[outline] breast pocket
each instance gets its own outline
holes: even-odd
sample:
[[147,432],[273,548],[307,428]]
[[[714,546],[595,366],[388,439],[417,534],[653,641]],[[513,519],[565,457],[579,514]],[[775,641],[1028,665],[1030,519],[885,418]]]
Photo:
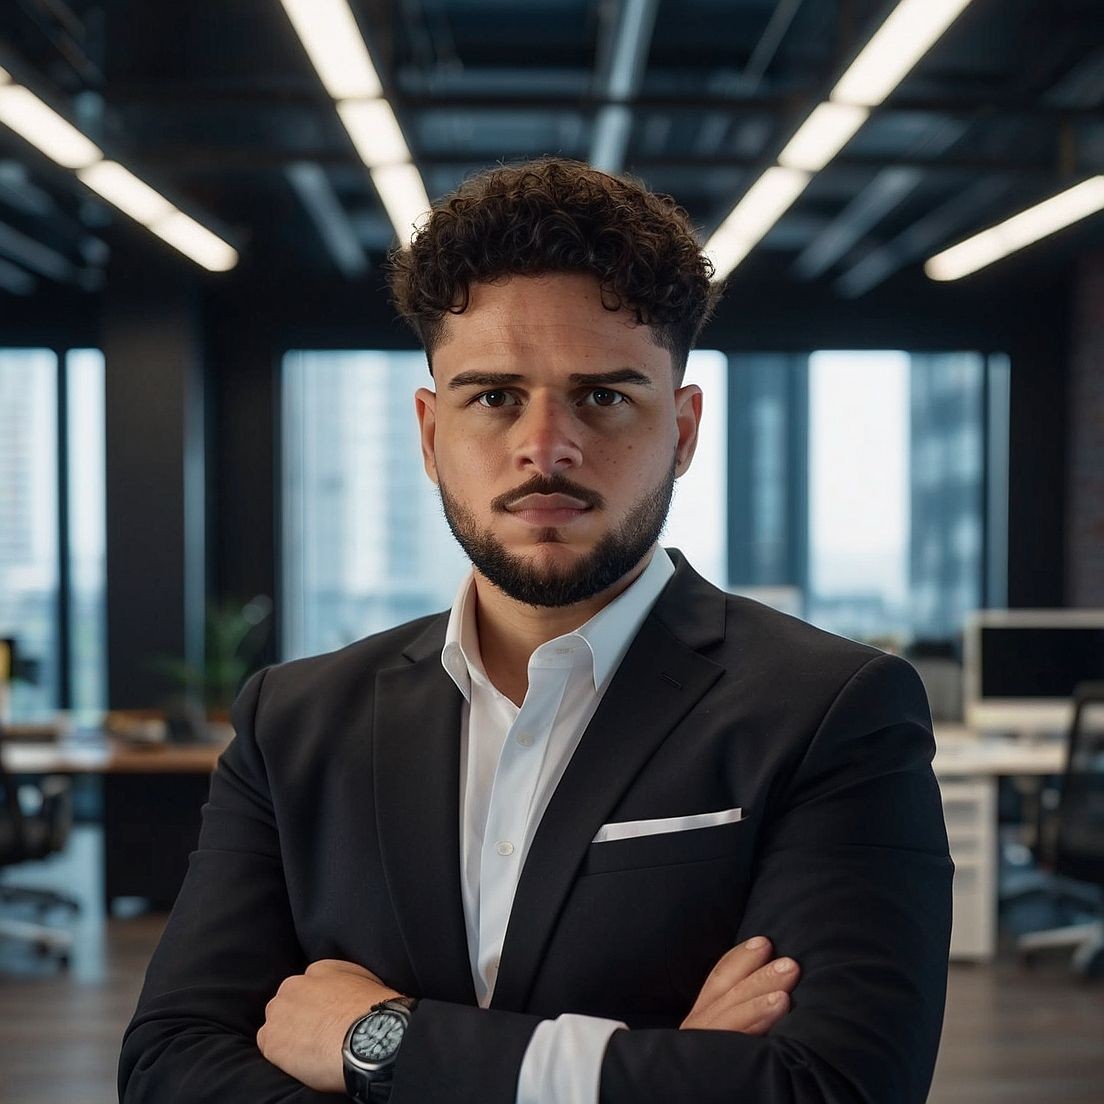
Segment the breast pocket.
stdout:
[[743,849],[744,814],[741,808],[678,817],[632,821],[612,822],[601,828],[588,848],[580,874],[589,874],[708,861],[731,857]]

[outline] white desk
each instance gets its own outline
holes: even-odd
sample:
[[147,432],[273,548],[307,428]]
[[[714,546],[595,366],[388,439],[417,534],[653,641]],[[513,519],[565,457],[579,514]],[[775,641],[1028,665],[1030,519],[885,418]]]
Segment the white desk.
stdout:
[[1000,776],[1049,775],[1062,773],[1065,766],[1065,740],[1029,741],[1017,738],[986,737],[959,725],[935,725],[936,751],[933,767],[941,789],[951,854],[955,864],[951,958],[955,960],[991,960],[996,948],[998,838],[997,785]]

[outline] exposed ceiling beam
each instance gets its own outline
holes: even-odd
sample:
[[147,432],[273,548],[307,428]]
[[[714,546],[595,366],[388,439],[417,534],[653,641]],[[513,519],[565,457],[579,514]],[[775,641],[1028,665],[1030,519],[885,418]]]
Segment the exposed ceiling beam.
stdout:
[[659,0],[619,0],[616,21],[607,23],[598,47],[598,65],[602,72],[599,83],[608,102],[599,108],[595,119],[589,158],[590,165],[607,172],[618,173],[623,169],[632,123],[632,111],[629,105],[639,90],[650,50]]
[[[1009,190],[1010,183],[1007,177],[988,174],[923,217],[892,240],[870,250],[840,276],[833,286],[843,297],[856,298],[869,292],[900,269],[929,256],[967,226],[984,220],[994,206]],[[1047,92],[1038,105],[1043,111],[1057,107],[1099,114],[1097,105],[1104,96],[1104,50],[1096,50],[1080,61]],[[1067,175],[1076,174],[1081,170],[1075,165],[1066,167]]]
[[[924,269],[932,279],[954,279],[992,263],[1100,209],[1098,201],[1103,174],[1009,216],[1004,221],[928,258]],[[1066,107],[1075,106],[1099,113],[1099,105],[1104,96],[1104,49],[1097,48],[1083,58],[1047,90],[1041,102]],[[1077,153],[1072,128],[1064,128],[1059,157],[1067,186],[1071,176],[1076,174]],[[942,240],[932,243],[927,252],[946,244],[951,234],[946,234]],[[947,264],[947,253],[957,255],[958,261]],[[970,268],[963,264],[963,253],[970,254]],[[989,206],[981,222],[989,224]],[[994,257],[993,244],[999,246]],[[1083,202],[1089,196],[1088,206]]]
[[[197,106],[227,109],[256,107],[317,109],[323,92],[259,84],[255,87],[196,85],[132,85],[112,84],[108,100],[110,108],[117,111],[179,109],[194,112]],[[530,86],[484,92],[396,93],[391,99],[397,112],[432,110],[506,111],[531,109],[594,112],[607,105],[620,102],[601,91],[573,93],[541,93],[532,89],[539,84],[540,70],[532,70]],[[990,98],[897,96],[876,108],[875,114],[926,113],[966,117],[1034,119],[1045,121],[1072,120],[1099,121],[1099,111],[1073,103],[1046,102],[1026,97],[999,95]],[[716,111],[735,115],[754,114],[800,113],[816,95],[815,89],[797,90],[784,95],[733,96],[731,92],[688,96],[636,96],[632,105],[638,110]]]
[[800,7],[802,0],[778,0],[762,36],[754,49],[747,66],[740,75],[737,87],[740,92],[749,94],[757,89],[771,62],[775,56]]
[[1009,180],[996,176],[980,179],[927,214],[890,241],[870,251],[835,281],[834,288],[845,298],[856,298],[869,292],[896,272],[928,255],[963,227],[974,222],[983,212],[990,211],[995,203],[1009,191]]
[[333,189],[323,168],[315,163],[295,162],[285,168],[285,174],[316,227],[334,263],[347,278],[357,278],[369,270],[368,259],[357,237],[356,231]]
[[16,295],[27,296],[32,295],[37,286],[37,281],[29,274],[19,267],[0,258],[0,289]]
[[68,282],[76,279],[76,267],[64,256],[5,223],[0,222],[0,253],[39,274],[55,280]]
[[8,159],[0,161],[0,202],[23,213],[39,217],[47,217],[57,212],[57,205],[51,195],[30,181],[26,167],[18,161]]
[[[924,178],[923,170],[915,167],[904,167],[896,164],[883,170],[855,197],[832,223],[809,244],[796,260],[795,271],[802,279],[809,280],[819,277],[841,258],[918,187]],[[966,124],[955,121],[936,126],[910,152],[915,156],[934,157],[945,153],[967,130]]]
[[794,270],[801,279],[811,280],[820,276],[842,257],[891,211],[913,192],[922,179],[922,174],[918,169],[894,167],[882,170],[810,244],[799,255],[794,264]]
[[[233,146],[224,148],[175,144],[143,147],[143,164],[159,171],[174,171],[181,180],[194,175],[280,170],[304,160],[331,168],[358,168],[362,163],[353,153],[332,149],[315,149],[284,153],[269,147]],[[951,181],[960,175],[995,172],[1027,180],[1051,181],[1062,174],[1052,160],[976,157],[963,154],[949,157],[893,157],[894,167],[914,168],[935,177],[941,175]],[[693,153],[684,155],[640,155],[632,161],[636,171],[721,170],[751,170],[763,166],[760,157]],[[502,151],[460,151],[419,154],[419,164],[428,169],[453,167],[474,168],[510,155]],[[837,156],[831,163],[830,170],[871,172],[885,167],[887,157],[855,151]],[[1071,172],[1091,174],[1104,171],[1104,164],[1082,154]]]

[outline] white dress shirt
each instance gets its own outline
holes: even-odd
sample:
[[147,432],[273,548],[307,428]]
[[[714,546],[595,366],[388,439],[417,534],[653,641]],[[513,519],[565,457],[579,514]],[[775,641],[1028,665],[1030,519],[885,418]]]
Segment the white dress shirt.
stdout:
[[[451,612],[441,661],[463,695],[460,738],[460,798],[461,884],[471,966],[479,1006],[489,1007],[516,887],[531,842],[546,807],[606,689],[647,614],[675,569],[668,554],[657,544],[647,566],[626,590],[576,630],[544,643],[533,652],[528,663],[528,688],[520,709],[490,683],[481,661],[476,618],[476,592],[471,571],[459,587]],[[534,1032],[520,1069],[516,1104],[597,1104],[601,1061],[611,1033],[626,1024],[609,1019],[566,1013],[553,1020],[542,1021]]]

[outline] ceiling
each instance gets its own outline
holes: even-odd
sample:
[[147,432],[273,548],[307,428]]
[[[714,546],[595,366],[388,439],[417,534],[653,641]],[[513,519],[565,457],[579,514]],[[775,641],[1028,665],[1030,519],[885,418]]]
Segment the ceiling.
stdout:
[[[706,236],[767,166],[891,8],[884,0],[657,0],[627,86],[611,74],[627,0],[350,0],[430,197],[441,196],[478,167],[548,153],[594,160],[603,111],[624,102],[628,129],[601,156],[681,201]],[[76,122],[102,149],[238,246],[243,272],[313,279],[365,279],[393,242],[393,230],[357,155],[278,0],[4,0],[0,7],[0,64]],[[952,242],[1104,168],[1104,5],[1100,0],[976,0],[769,233],[734,278],[766,271],[792,281],[819,282],[843,298],[859,298]],[[25,295],[61,282],[91,291],[99,287],[119,237],[158,252],[167,247],[113,211],[12,133],[0,126],[0,287]],[[1100,216],[1039,250],[1101,238]]]

